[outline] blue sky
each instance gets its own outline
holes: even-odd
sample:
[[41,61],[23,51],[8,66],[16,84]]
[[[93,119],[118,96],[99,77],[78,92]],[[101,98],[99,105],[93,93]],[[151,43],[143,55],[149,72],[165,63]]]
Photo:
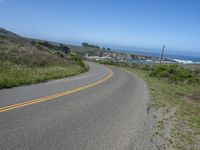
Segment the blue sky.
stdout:
[[187,52],[193,54],[200,54],[200,0],[50,0],[0,0],[0,26],[24,36],[49,40],[53,40],[68,43],[73,43],[90,42],[96,44],[108,46],[115,48],[137,49],[146,49],[151,51],[155,51],[161,48],[165,42],[169,51]]

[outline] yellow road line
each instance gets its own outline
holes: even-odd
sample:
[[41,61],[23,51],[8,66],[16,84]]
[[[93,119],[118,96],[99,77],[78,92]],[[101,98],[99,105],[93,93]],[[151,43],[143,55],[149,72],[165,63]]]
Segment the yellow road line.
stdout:
[[74,93],[80,91],[93,87],[108,80],[109,79],[113,76],[113,74],[112,70],[108,68],[108,73],[104,78],[92,83],[82,86],[66,91],[59,93],[43,97],[31,100],[23,101],[25,102],[18,103],[11,105],[3,107],[0,107],[0,113],[19,108],[31,105],[38,103],[39,103],[50,100],[60,97]]

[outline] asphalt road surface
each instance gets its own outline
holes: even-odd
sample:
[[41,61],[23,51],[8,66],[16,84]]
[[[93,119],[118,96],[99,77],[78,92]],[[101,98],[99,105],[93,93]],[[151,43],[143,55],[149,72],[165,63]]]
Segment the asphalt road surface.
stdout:
[[[115,67],[110,67],[111,71],[106,67],[98,64],[89,63],[90,67],[90,71],[81,75],[64,79],[50,81],[45,83],[27,86],[16,87],[16,88],[0,90],[0,149],[3,150],[124,150],[133,149],[135,140],[142,129],[146,118],[148,98],[148,93],[144,82],[128,72]],[[57,94],[65,92],[63,95]],[[71,93],[65,91],[71,91]]]

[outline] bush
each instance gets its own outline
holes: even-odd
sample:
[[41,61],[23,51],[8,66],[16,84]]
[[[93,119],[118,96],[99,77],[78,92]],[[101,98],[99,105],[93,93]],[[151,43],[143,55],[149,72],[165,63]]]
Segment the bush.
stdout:
[[99,63],[103,64],[116,66],[123,67],[129,67],[148,72],[150,77],[155,77],[161,79],[165,79],[173,83],[178,84],[194,84],[199,85],[200,83],[200,74],[199,76],[200,71],[196,69],[187,69],[177,64],[161,64],[163,65],[155,64],[147,64],[131,63],[115,61],[109,60],[111,61],[106,60],[108,61],[96,61]]
[[89,44],[85,42],[83,42],[82,45],[82,47],[86,47],[93,48],[100,49],[100,47],[96,45]]
[[61,44],[58,46],[45,41],[46,42],[38,41],[31,41],[30,44],[38,48],[38,49],[42,49],[44,47],[48,48],[48,49],[60,51],[64,52],[66,54],[70,53],[70,48],[62,44]]
[[75,54],[73,53],[70,54],[71,60],[72,60],[79,66],[85,69],[86,70],[88,70],[87,66],[85,64],[82,59]]
[[199,79],[197,74],[193,71],[188,70],[180,66],[176,65],[155,65],[152,69],[152,70],[149,75],[149,76],[154,77],[163,78],[171,81],[172,82],[177,83],[181,83],[188,84],[186,83],[193,84],[198,84],[200,83],[200,79]]

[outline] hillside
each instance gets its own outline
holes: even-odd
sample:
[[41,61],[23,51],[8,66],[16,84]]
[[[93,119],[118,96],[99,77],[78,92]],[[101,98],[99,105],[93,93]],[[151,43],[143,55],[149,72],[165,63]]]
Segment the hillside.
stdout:
[[16,86],[24,84],[30,84],[49,80],[50,79],[61,78],[74,75],[79,74],[87,70],[85,65],[82,60],[75,55],[70,52],[70,48],[65,45],[61,44],[54,45],[49,42],[25,38],[4,29],[0,27],[0,71],[1,69],[0,76],[0,88],[4,88]]

